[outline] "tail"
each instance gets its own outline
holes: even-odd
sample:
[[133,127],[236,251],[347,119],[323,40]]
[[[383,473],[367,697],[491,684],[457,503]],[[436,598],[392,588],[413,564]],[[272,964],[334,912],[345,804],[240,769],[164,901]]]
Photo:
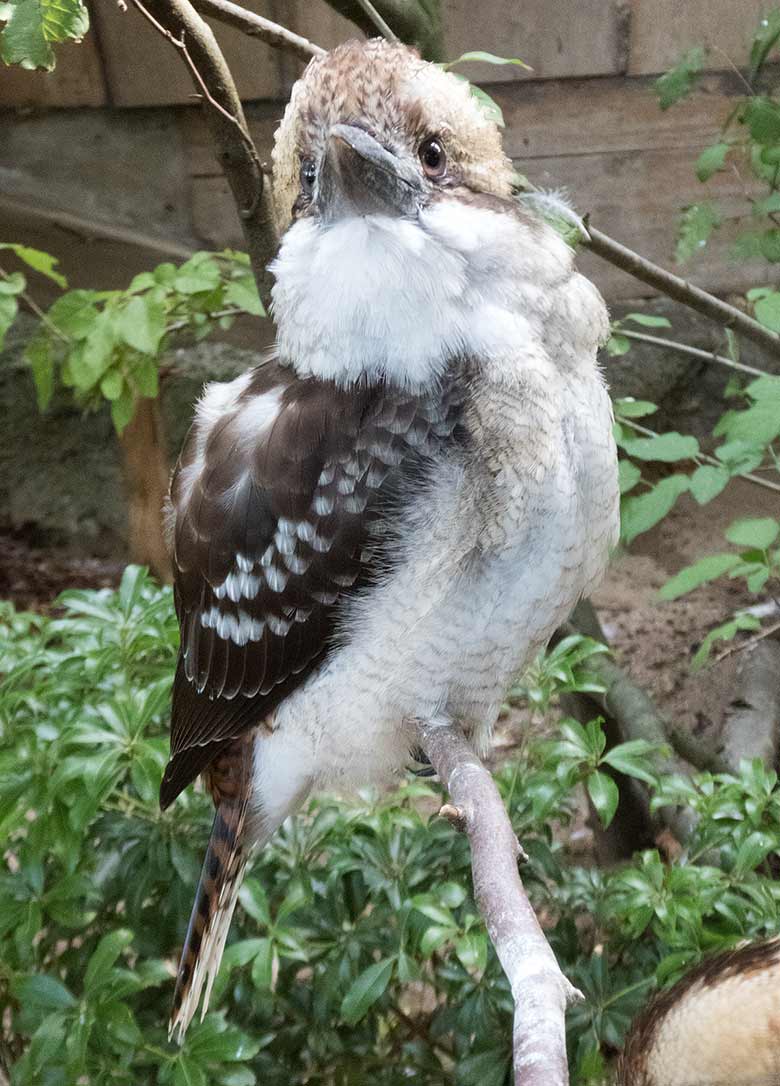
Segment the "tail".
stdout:
[[176,1032],[180,1044],[195,1013],[205,981],[201,1021],[207,1010],[212,986],[218,972],[238,893],[249,856],[242,843],[247,804],[238,800],[222,800],[217,808],[180,960],[169,1025],[169,1040]]

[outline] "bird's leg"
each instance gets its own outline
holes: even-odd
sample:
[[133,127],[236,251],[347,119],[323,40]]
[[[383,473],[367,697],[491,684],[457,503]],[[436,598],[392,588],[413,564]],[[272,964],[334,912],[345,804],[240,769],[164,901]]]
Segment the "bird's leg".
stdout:
[[522,851],[492,776],[472,750],[459,726],[445,717],[416,721],[420,744],[453,801],[440,811],[469,836],[475,899],[512,990],[515,1006],[513,1037],[515,1086],[565,1086],[569,1083],[565,1038],[565,1008],[584,997],[563,976],[530,904],[517,870]]

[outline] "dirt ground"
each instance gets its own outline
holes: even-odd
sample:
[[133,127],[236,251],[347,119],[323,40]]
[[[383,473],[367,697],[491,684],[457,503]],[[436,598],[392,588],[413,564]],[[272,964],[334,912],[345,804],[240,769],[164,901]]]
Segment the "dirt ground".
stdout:
[[[755,605],[757,601],[739,583],[726,580],[702,588],[680,600],[668,603],[658,601],[658,589],[683,566],[706,553],[728,548],[722,533],[732,520],[741,516],[777,515],[780,501],[777,495],[736,479],[719,498],[703,508],[685,496],[660,526],[636,540],[631,549],[616,555],[604,584],[592,598],[617,657],[638,683],[650,691],[664,714],[698,734],[719,732],[730,697],[737,657],[731,657],[698,673],[691,673],[690,660],[707,631],[741,607]],[[0,534],[0,598],[11,599],[20,607],[48,610],[57,594],[68,587],[103,587],[118,584],[123,563],[30,546],[22,539]],[[497,758],[516,745],[523,718],[513,713],[497,734]]]

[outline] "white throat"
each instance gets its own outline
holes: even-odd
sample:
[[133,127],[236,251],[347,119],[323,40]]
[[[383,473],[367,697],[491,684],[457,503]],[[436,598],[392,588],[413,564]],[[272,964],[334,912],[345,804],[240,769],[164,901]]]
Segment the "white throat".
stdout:
[[518,345],[540,331],[545,314],[545,288],[569,275],[573,255],[562,240],[539,224],[530,226],[514,215],[466,205],[452,198],[421,212],[416,221],[378,216],[348,219],[326,228],[313,219],[301,219],[288,230],[271,269],[277,281],[272,291],[280,356],[301,374],[334,380],[340,384],[383,377],[403,386],[419,389],[435,380],[455,356],[499,358],[517,353]]

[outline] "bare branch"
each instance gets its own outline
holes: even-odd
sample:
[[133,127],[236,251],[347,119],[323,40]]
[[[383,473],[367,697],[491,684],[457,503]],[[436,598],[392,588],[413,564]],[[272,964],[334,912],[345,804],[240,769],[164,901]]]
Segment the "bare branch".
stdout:
[[621,326],[618,334],[629,339],[668,349],[702,360],[719,364],[734,370],[758,377],[767,376],[767,372],[715,353],[685,343],[627,329]]
[[603,259],[663,293],[759,344],[776,357],[780,357],[780,335],[766,328],[740,310],[651,262],[597,230],[587,223],[589,238],[584,245]]
[[231,26],[251,37],[256,37],[270,45],[291,52],[304,61],[323,54],[325,50],[283,26],[250,11],[228,0],[194,0],[193,6],[202,14]]
[[398,42],[398,38],[379,13],[375,7],[371,0],[356,0],[364,12],[382,36],[387,40],[391,42]]
[[462,821],[470,842],[475,899],[512,990],[515,1006],[513,1037],[515,1086],[566,1086],[568,1079],[565,1037],[565,1008],[583,997],[562,974],[527,897],[517,870],[519,845],[492,776],[475,755],[459,728],[445,720],[418,721],[420,743],[450,795],[453,802],[441,811],[457,824]]
[[135,6],[181,54],[190,68],[195,83],[208,105],[206,112],[220,163],[231,188],[244,232],[252,267],[262,299],[267,302],[270,291],[270,278],[266,268],[277,248],[271,205],[270,185],[265,184],[264,173],[248,129],[233,79],[211,29],[186,0],[132,0]]

